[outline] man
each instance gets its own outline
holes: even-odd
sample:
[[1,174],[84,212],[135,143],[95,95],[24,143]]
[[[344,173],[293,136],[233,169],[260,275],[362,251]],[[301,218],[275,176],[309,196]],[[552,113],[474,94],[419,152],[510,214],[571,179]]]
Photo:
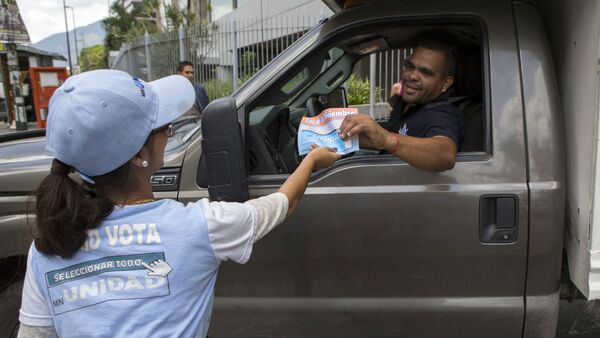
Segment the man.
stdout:
[[394,105],[386,130],[368,116],[361,114],[349,116],[343,121],[339,131],[340,136],[344,139],[353,135],[359,134],[361,147],[386,150],[417,168],[433,171],[442,171],[454,168],[458,146],[461,138],[459,124],[459,115],[456,107],[447,101],[450,88],[454,80],[456,58],[454,50],[443,41],[433,40],[424,40],[418,44],[410,58],[405,61],[401,87],[396,85],[392,90],[399,90],[399,98]]
[[202,85],[194,83],[194,67],[192,63],[188,61],[181,61],[178,65],[177,70],[177,74],[183,76],[187,78],[191,81],[194,87],[196,98],[194,105],[185,115],[200,115],[208,104],[209,100],[208,95],[206,89]]

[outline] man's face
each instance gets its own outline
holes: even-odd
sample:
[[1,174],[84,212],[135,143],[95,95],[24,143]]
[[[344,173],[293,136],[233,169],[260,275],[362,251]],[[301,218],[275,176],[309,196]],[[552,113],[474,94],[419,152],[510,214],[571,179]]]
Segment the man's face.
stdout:
[[431,102],[450,87],[454,80],[452,76],[446,76],[444,72],[445,58],[443,53],[425,48],[419,47],[414,52],[409,59],[405,61],[404,68],[402,75],[402,97],[405,102],[413,104],[425,104]]
[[184,66],[182,71],[177,73],[181,75],[182,75],[189,79],[191,81],[193,81],[194,72],[194,68],[192,66],[188,65]]

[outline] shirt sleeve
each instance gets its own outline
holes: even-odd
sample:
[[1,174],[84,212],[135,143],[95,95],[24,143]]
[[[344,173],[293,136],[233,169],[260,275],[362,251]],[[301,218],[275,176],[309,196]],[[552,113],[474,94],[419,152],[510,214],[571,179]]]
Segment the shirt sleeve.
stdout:
[[27,266],[23,289],[21,308],[19,312],[19,321],[25,325],[34,326],[54,326],[52,314],[48,306],[37,285],[31,263],[34,243],[32,244],[29,251],[27,262]]
[[17,338],[59,338],[54,326],[32,326],[21,324],[19,327]]
[[257,219],[256,228],[256,234],[254,238],[254,243],[271,231],[274,227],[282,222],[286,217],[289,205],[289,201],[286,195],[280,192],[250,200],[244,203],[254,206],[256,210]]
[[460,142],[460,131],[459,126],[458,113],[455,111],[440,110],[442,111],[436,112],[435,117],[431,119],[430,124],[427,129],[426,137],[441,136],[445,136],[451,139],[456,145],[458,149]]
[[243,203],[225,202],[212,202],[205,199],[198,201],[202,207],[208,230],[208,235],[210,243],[216,258],[220,261],[225,261],[230,259],[238,263],[244,264],[249,259],[256,230],[256,210],[251,206]]
[[207,224],[210,243],[216,258],[221,261],[232,260],[238,263],[247,263],[252,250],[252,244],[262,237],[285,219],[289,203],[286,196],[281,193],[276,193],[242,203],[200,201]]

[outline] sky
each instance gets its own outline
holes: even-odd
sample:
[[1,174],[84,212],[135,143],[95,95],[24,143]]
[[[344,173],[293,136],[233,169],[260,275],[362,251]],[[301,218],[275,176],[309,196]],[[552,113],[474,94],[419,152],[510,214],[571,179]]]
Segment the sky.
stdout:
[[[20,12],[28,31],[32,43],[35,43],[50,35],[61,32],[65,32],[65,27],[63,5],[63,0],[17,0]],[[65,0],[65,4],[75,8],[75,20],[78,28],[102,19],[108,16],[109,6],[109,1],[112,3],[114,0],[69,0]],[[217,19],[231,9],[231,0],[213,0],[213,18]],[[73,29],[72,14],[71,9],[67,9],[67,18],[70,31]],[[247,1],[238,1],[241,3]]]
[[[42,39],[55,33],[65,32],[65,26],[63,4],[63,0],[17,0],[20,12],[28,31],[32,43],[35,43]],[[78,27],[84,26],[104,18],[108,15],[108,0],[65,0],[66,5],[74,7],[75,16],[75,20]],[[67,9],[67,15],[69,30],[73,30],[72,14],[71,9]]]

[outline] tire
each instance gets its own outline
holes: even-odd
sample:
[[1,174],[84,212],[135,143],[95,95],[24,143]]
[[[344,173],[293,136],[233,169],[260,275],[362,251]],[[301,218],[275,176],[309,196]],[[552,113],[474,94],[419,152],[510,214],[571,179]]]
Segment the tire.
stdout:
[[0,337],[16,338],[18,333],[19,323],[18,316],[21,303],[23,280],[21,280],[14,283],[4,290],[0,295]]

